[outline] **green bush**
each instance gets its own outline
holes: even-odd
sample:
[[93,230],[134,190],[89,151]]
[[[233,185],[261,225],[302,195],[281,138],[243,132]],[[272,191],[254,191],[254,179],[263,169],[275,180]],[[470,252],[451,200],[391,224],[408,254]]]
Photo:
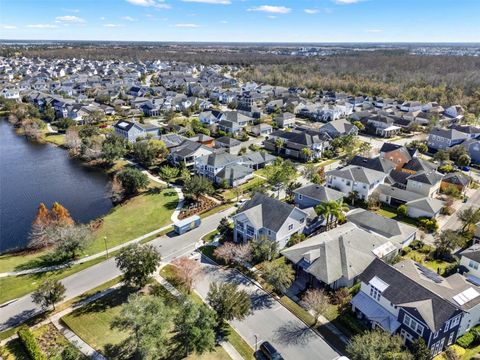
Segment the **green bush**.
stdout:
[[414,250],[417,250],[424,246],[424,242],[420,240],[414,240],[414,242],[413,240],[409,246]]
[[434,232],[438,230],[438,224],[436,220],[436,219],[421,218],[419,221],[420,225],[420,226],[429,232]]
[[468,332],[458,338],[456,342],[459,345],[464,348],[467,348],[471,346],[475,339],[475,337],[473,333],[472,332]]
[[406,247],[402,249],[402,254],[403,256],[406,255],[412,251],[412,249],[410,247]]
[[27,326],[23,326],[17,331],[18,336],[22,343],[32,360],[47,360],[47,358],[40,348],[35,338]]

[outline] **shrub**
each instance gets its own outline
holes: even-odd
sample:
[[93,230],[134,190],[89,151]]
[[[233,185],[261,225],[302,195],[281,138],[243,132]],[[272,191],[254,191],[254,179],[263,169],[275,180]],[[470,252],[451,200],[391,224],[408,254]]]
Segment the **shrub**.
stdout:
[[419,221],[420,226],[429,232],[434,232],[438,230],[438,224],[436,220],[435,219],[421,218]]
[[406,247],[402,249],[402,254],[403,256],[406,255],[412,251],[412,249],[410,247]]
[[27,326],[23,326],[17,332],[18,336],[26,350],[32,360],[47,360],[47,358],[40,348],[35,338]]
[[424,246],[424,242],[420,240],[415,240],[411,242],[410,246],[413,250],[417,250]]
[[407,207],[404,204],[400,205],[397,209],[397,214],[403,216],[407,216],[408,212],[408,211]]
[[475,339],[475,337],[473,333],[472,332],[468,332],[458,338],[456,342],[456,343],[464,348],[466,348],[470,347],[473,343]]

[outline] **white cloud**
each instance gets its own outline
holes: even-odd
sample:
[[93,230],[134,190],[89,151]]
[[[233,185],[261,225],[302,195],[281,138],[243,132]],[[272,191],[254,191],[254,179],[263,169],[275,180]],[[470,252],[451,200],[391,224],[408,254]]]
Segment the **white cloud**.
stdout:
[[107,23],[108,24],[103,24],[104,27],[113,28],[119,27],[123,26],[119,24]]
[[138,20],[134,18],[129,16],[124,16],[120,17],[120,18],[127,21],[131,21],[132,22]]
[[67,16],[59,16],[55,18],[57,22],[76,23],[84,23],[85,21],[85,20],[79,17],[70,15],[65,15]]
[[181,1],[188,2],[192,2],[210,4],[214,4],[227,5],[231,4],[231,1],[229,0],[183,0]]
[[199,25],[191,23],[178,23],[174,25],[175,27],[182,28],[198,28],[199,26]]
[[255,11],[271,13],[278,14],[285,14],[289,13],[292,9],[283,6],[263,5],[248,9],[248,11]]
[[306,8],[308,9],[304,9],[304,12],[308,14],[315,14],[319,12],[319,9],[310,9]]
[[32,25],[27,25],[28,28],[58,28],[58,26],[57,25],[49,24],[30,24]]
[[361,1],[364,1],[362,0],[334,0],[335,3],[340,4],[352,4],[357,3]]
[[2,25],[2,28],[7,30],[12,29],[17,29],[17,26],[13,25]]
[[164,0],[125,0],[128,2],[134,5],[146,7],[151,7],[158,8],[169,9],[172,7],[171,6],[165,3]]
[[98,18],[103,21],[104,20],[106,20],[106,17],[102,16],[103,17]]
[[365,32],[374,33],[379,33],[384,31],[381,29],[368,29],[364,31],[367,31]]
[[225,20],[221,20],[220,23],[225,24],[227,24],[229,22]]

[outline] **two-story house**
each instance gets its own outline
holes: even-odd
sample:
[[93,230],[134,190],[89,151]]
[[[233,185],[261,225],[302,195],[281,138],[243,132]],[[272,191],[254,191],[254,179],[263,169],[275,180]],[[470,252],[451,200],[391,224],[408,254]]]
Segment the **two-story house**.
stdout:
[[480,303],[479,287],[470,283],[461,274],[455,274],[445,278],[419,264],[407,259],[392,266],[377,258],[371,263],[359,277],[361,284],[361,290],[351,301],[352,307],[359,318],[373,328],[380,328],[392,334],[399,334],[408,345],[422,337],[434,356],[454,342],[466,330],[461,325],[463,315],[468,313]]
[[115,133],[125,138],[130,142],[136,142],[138,138],[146,138],[151,136],[155,138],[158,137],[159,131],[159,127],[149,124],[144,124],[134,121],[119,120],[114,126]]
[[360,199],[367,200],[371,194],[375,191],[378,186],[383,183],[388,174],[378,171],[354,165],[349,165],[343,168],[330,171],[326,173],[326,186],[337,190],[348,196],[351,192],[356,191]]
[[232,217],[234,221],[234,242],[245,242],[253,238],[263,236],[278,243],[280,249],[285,247],[288,241],[293,234],[302,233],[306,225],[308,214],[302,210],[292,205],[283,202],[257,192],[253,197],[242,206],[237,214]]
[[308,184],[293,191],[295,195],[294,200],[295,205],[301,209],[309,208],[314,207],[322,203],[326,203],[332,201],[343,201],[344,194],[340,191],[317,184]]
[[328,134],[331,138],[335,138],[340,136],[353,135],[358,135],[358,128],[354,125],[348,121],[344,119],[339,119],[330,122],[322,126],[319,130],[320,132]]
[[436,150],[443,150],[461,143],[466,139],[470,138],[469,134],[451,128],[449,129],[440,128],[436,127],[431,130],[428,136],[427,140],[427,144],[429,148]]
[[195,165],[195,160],[200,157],[211,154],[214,150],[202,144],[186,139],[178,146],[171,149],[168,158],[169,162],[176,166],[183,166],[189,169],[193,169]]
[[218,152],[196,158],[195,161],[195,171],[198,175],[206,177],[213,182],[220,184],[225,182],[230,186],[236,186],[247,181],[253,177],[253,169],[243,165],[243,158],[226,152]]
[[360,228],[350,222],[349,222],[328,231],[316,235],[286,249],[281,252],[292,264],[296,272],[297,283],[302,284],[306,287],[328,287],[334,289],[352,286],[357,278],[376,257],[391,259],[398,254],[399,248],[384,237]]
[[407,179],[406,191],[410,191],[427,196],[427,197],[431,197],[439,192],[441,182],[444,176],[437,171],[433,170],[428,172],[423,171],[409,176]]

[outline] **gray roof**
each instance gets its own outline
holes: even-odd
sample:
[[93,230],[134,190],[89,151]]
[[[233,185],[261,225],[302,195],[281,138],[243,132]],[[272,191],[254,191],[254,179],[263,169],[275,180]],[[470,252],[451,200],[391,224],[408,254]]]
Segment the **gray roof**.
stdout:
[[237,162],[240,162],[241,159],[238,156],[232,155],[226,152],[219,152],[203,156],[197,159],[197,161],[199,164],[212,166],[217,168],[220,167]]
[[327,172],[327,175],[331,175],[350,180],[368,184],[372,184],[376,181],[380,180],[385,177],[385,173],[353,165],[348,165],[342,169],[334,170]]
[[406,260],[396,264],[395,267],[389,265],[376,258],[366,269],[360,277],[363,282],[368,284],[375,276],[384,282],[389,285],[382,293],[382,297],[396,305],[406,307],[427,324],[433,332],[439,330],[444,323],[453,316],[460,312],[459,308],[426,287],[426,283],[434,281],[428,279],[427,275],[433,278],[436,274],[429,271],[410,260]]
[[196,151],[200,148],[206,149],[213,152],[211,149],[197,142],[186,139],[178,146],[172,149],[171,152],[176,154],[182,157],[186,157],[190,156]]
[[[266,228],[276,232],[280,229],[295,208],[294,206],[270,197],[260,193],[257,193],[240,208],[238,213],[235,217],[240,216],[238,215],[243,214],[258,228]],[[308,217],[306,213],[304,217]]]
[[402,243],[416,233],[416,228],[412,226],[399,222],[393,219],[387,218],[367,210],[358,208],[352,211],[347,214],[347,219],[359,227],[385,237],[400,248],[403,247]]
[[460,185],[464,187],[468,185],[470,181],[469,177],[461,173],[451,173],[446,175],[445,175],[442,181],[446,182],[450,184]]
[[433,135],[445,138],[452,140],[459,140],[467,138],[466,134],[455,129],[434,128],[430,131],[430,135]]
[[242,156],[242,158],[245,162],[250,163],[257,165],[258,165],[271,162],[275,160],[277,158],[276,157],[266,152],[256,151],[258,152],[254,152],[248,153]]
[[414,181],[431,185],[434,185],[441,181],[443,177],[443,175],[435,171],[429,171],[427,172],[423,171],[408,177],[408,181],[412,180],[413,181]]
[[480,244],[475,244],[473,245],[461,252],[461,255],[469,259],[480,263]]
[[405,190],[385,184],[381,184],[377,187],[377,191],[381,194],[383,194],[399,200],[407,202],[424,198],[424,195]]
[[335,281],[344,278],[350,280],[355,278],[362,273],[365,269],[376,257],[373,251],[378,248],[387,245],[389,249],[397,250],[386,238],[368,232],[359,228],[352,223],[347,223],[329,231],[321,233],[308,239],[281,252],[286,258],[295,263],[301,263],[305,270],[314,276],[319,280],[326,284],[331,284]]
[[223,136],[216,139],[215,142],[218,146],[219,145],[227,147],[232,147],[240,145],[242,143],[238,140],[227,136]]
[[315,184],[310,184],[305,186],[304,186],[295,190],[294,193],[301,195],[320,202],[338,201],[344,197],[343,193],[334,189],[325,187],[326,186]]
[[439,200],[430,198],[429,197],[425,197],[417,200],[413,200],[406,203],[406,206],[410,208],[414,208],[432,213],[436,213],[441,210],[444,205],[444,202]]
[[232,181],[233,181],[244,178],[246,176],[253,173],[252,169],[242,165],[238,164],[233,164],[235,165],[227,165],[225,168],[218,172],[216,176],[220,178],[225,179]]
[[397,166],[393,162],[382,157],[369,158],[357,155],[351,160],[350,165],[354,165],[359,166],[386,173],[388,173]]

